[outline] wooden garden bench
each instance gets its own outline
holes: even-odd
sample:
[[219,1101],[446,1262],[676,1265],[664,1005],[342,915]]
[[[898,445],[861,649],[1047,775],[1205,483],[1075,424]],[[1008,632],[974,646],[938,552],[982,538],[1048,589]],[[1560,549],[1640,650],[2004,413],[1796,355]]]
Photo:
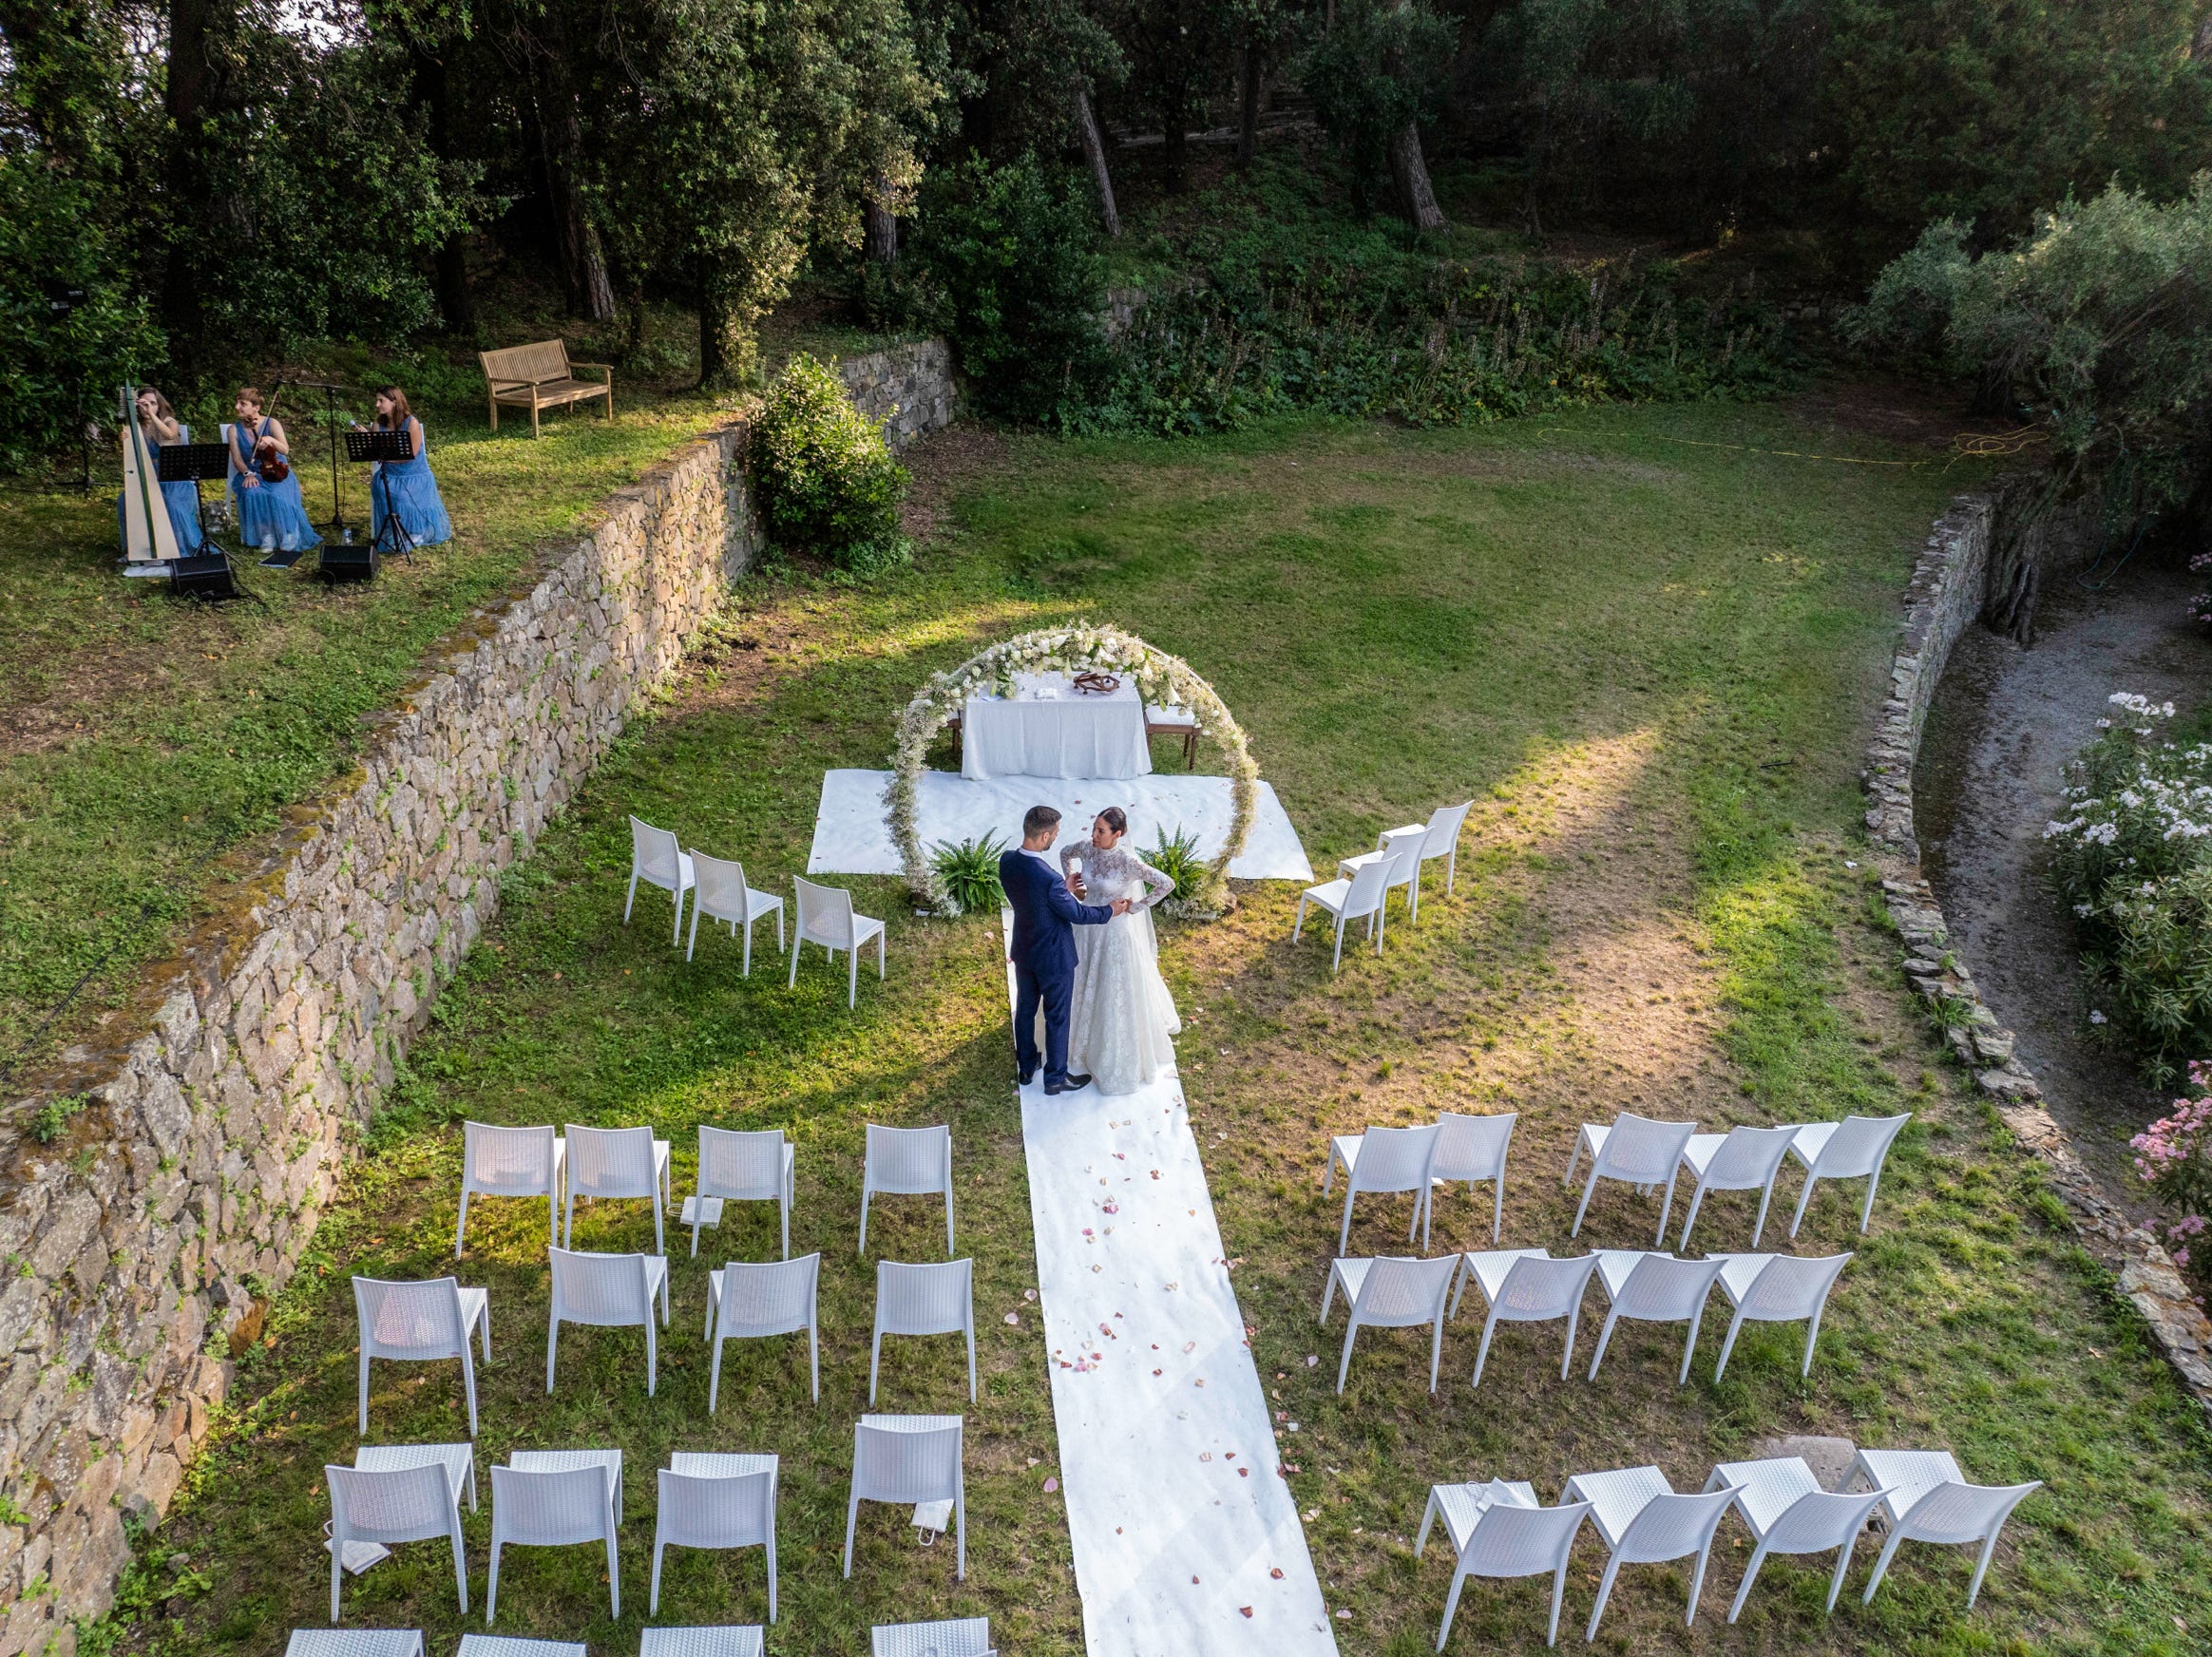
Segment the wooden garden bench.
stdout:
[[[557,339],[478,353],[486,378],[491,429],[497,432],[501,405],[530,409],[533,437],[539,436],[541,409],[567,406],[596,398],[604,398],[607,418],[612,416],[612,366],[600,363],[570,363],[564,341]],[[576,379],[572,371],[580,368],[603,371],[603,383]]]

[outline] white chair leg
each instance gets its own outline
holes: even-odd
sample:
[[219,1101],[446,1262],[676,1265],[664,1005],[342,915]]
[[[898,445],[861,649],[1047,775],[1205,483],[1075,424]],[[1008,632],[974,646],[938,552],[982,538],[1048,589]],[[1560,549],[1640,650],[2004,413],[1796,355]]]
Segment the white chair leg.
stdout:
[[854,945],[847,951],[849,958],[849,1010],[856,1010],[857,997],[858,946]]
[[710,1379],[710,1416],[715,1412],[718,1400],[718,1381],[722,1351],[722,1341],[718,1338],[713,1342],[713,1355]]
[[496,1611],[496,1596],[502,1544],[496,1540],[491,1545],[487,1582],[486,1621],[487,1627],[494,1622]]
[[1685,1226],[1678,1248],[1679,1251],[1687,1252],[1691,1230],[1702,1204],[1702,1199],[1707,1188],[1702,1178],[1695,1190],[1686,1216]]
[[1861,1227],[1861,1235],[1865,1234],[1869,1228],[1879,1177],[1879,1169],[1869,1176],[1867,1193],[1862,1210]]
[[1484,1331],[1478,1347],[1478,1360],[1471,1385],[1478,1389],[1497,1323],[1496,1313],[1494,1308],[1486,1323]]
[[1444,1322],[1440,1312],[1432,1324],[1432,1360],[1429,1391],[1432,1396],[1437,1392],[1440,1367],[1440,1354]]
[[851,1574],[854,1535],[859,1499],[855,1493],[849,1500],[849,1511],[844,1567],[844,1576],[849,1580]]
[[818,1404],[819,1399],[819,1371],[817,1329],[810,1320],[808,1330],[810,1345],[810,1391],[811,1400]]
[[1831,1585],[1826,1603],[1826,1611],[1832,1613],[1846,1577],[1847,1571],[1855,1548],[1857,1538],[1856,1533],[1838,1550],[1838,1562],[1832,1576]]
[[1575,1143],[1571,1152],[1570,1161],[1562,1176],[1561,1183],[1563,1188],[1570,1185],[1583,1149],[1584,1137],[1579,1132]]
[[1610,1311],[1601,1330],[1588,1379],[1594,1381],[1619,1315],[1617,1310]]
[[954,1258],[954,1213],[953,1195],[948,1175],[948,1181],[944,1192],[946,1210],[945,1217],[947,1243],[947,1260]]
[[[1745,1320],[1745,1315],[1740,1309],[1733,1318],[1720,1353],[1714,1378],[1716,1384],[1721,1378]],[[1807,1365],[1809,1370],[1809,1352]]]
[[1494,1246],[1501,1239],[1504,1183],[1503,1175],[1501,1171],[1495,1182]]
[[1806,1344],[1800,1378],[1807,1377],[1814,1353],[1821,1314],[1824,1309],[1824,1302],[1821,1307],[1817,1307],[1809,1320]]
[[1466,1567],[1461,1563],[1456,1567],[1435,1648],[1440,1653],[1444,1648],[1467,1574]]
[[1563,1557],[1554,1573],[1554,1587],[1550,1616],[1547,1645],[1555,1648],[1559,1623],[1563,1603],[1564,1581],[1569,1568],[1569,1560]]
[[1347,1326],[1347,1331],[1342,1353],[1336,1392],[1342,1396],[1348,1374],[1348,1366],[1359,1324],[1356,1310]]
[[1348,1174],[1347,1187],[1340,1235],[1339,1256],[1344,1257],[1348,1242],[1348,1230],[1357,1186]]
[[[1730,1624],[1736,1623],[1768,1551],[1768,1544],[1762,1539],[1755,1548],[1737,1593],[1731,1605],[1727,1619]],[[1833,1594],[1829,1608],[1833,1609]],[[1837,1580],[1840,1583],[1840,1570]]]
[[1797,1236],[1816,1184],[1816,1177],[1809,1171],[1794,1213],[1790,1228],[1790,1235],[1793,1240]]
[[1751,1246],[1754,1252],[1758,1249],[1764,1223],[1769,1208],[1774,1181],[1771,1176],[1762,1191]]
[[956,1532],[956,1580],[964,1581],[964,1493],[963,1488],[956,1489],[955,1505]]
[[358,1363],[358,1432],[365,1437],[368,1429],[369,1375],[371,1360],[368,1342],[364,1331]]
[[1571,1238],[1577,1235],[1600,1175],[1597,1162],[1593,1159],[1592,1170],[1570,1233]]
[[1620,1567],[1619,1558],[1617,1554],[1610,1558],[1605,1568],[1586,1634],[1586,1643],[1593,1642],[1597,1628]]
[[1983,1547],[1971,1581],[1967,1605],[1969,1611],[1973,1609],[1992,1559],[1998,1536],[1999,1531],[1993,1528]]
[[649,1593],[649,1616],[658,1613],[658,1600],[665,1548],[666,1544],[657,1536],[655,1544]]
[[887,928],[877,933],[879,962],[879,982],[886,981],[887,973]]
[[870,1191],[865,1185],[860,1207],[860,1233],[857,1253],[865,1255]]
[[803,944],[795,943],[790,954],[790,970],[787,981],[787,990],[795,987],[795,981],[800,956],[803,951]]
[[1686,1617],[1686,1627],[1693,1626],[1698,1603],[1702,1593],[1703,1581],[1707,1570],[1712,1540],[1712,1533],[1708,1533],[1704,1546],[1699,1552],[1690,1588]]
[[1880,1552],[1862,1596],[1862,1603],[1871,1603],[1896,1552],[1904,1537],[1901,1526],[1892,1529]]
[[789,1227],[790,1196],[788,1191],[779,1201],[779,1213],[780,1217],[782,1258],[788,1262],[790,1258]]
[[1440,1512],[1433,1485],[1424,1507],[1424,1513],[1414,1548],[1415,1556],[1419,1558],[1424,1553],[1426,1542]]
[[1303,919],[1306,911],[1308,900],[1302,896],[1299,902],[1294,921],[1293,944],[1298,942],[1302,933]]
[[871,1407],[876,1402],[880,1369],[880,1357],[882,1331],[880,1325],[874,1332],[871,1343],[871,1363],[868,1400]]
[[776,922],[778,953],[784,953],[786,948],[785,936],[785,914],[780,902],[774,911]]
[[741,976],[749,978],[750,972],[753,918],[749,913],[744,922],[744,931]]
[[968,1358],[971,1403],[977,1402],[978,1396],[974,1329],[971,1321],[965,1331]]
[[630,880],[626,898],[623,921],[624,925],[629,924],[634,906],[635,895],[639,882],[639,870],[634,867]]
[[[459,1609],[465,1615],[468,1609],[464,1544],[457,1509],[450,1534],[455,1571]],[[472,1510],[473,1506],[473,1474],[471,1479]]]
[[1655,1238],[1655,1248],[1664,1249],[1668,1221],[1679,1171],[1679,1163],[1675,1171],[1671,1173],[1667,1185],[1659,1226]]
[[463,1252],[468,1194],[466,1185],[461,1193],[454,1251],[456,1259],[461,1259]]
[[1332,956],[1332,977],[1340,970],[1344,924],[1344,917],[1340,915],[1337,919],[1334,952]]
[[612,1615],[620,1620],[620,1574],[616,1534],[611,1525],[605,1536],[608,1564]]
[[1561,1376],[1562,1382],[1567,1380],[1571,1369],[1573,1352],[1578,1327],[1579,1305],[1569,1314],[1565,1350],[1563,1354]]
[[554,1389],[554,1381],[559,1322],[557,1318],[549,1323],[546,1368],[546,1393],[551,1394]]
[[693,906],[691,928],[686,944],[685,958],[688,962],[692,961],[696,952],[696,934],[700,906],[696,903]]

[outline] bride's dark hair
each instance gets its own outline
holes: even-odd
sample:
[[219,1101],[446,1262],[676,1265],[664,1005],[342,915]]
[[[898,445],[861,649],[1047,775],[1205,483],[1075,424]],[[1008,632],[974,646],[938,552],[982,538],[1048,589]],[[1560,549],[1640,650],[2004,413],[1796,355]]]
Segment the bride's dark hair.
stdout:
[[1123,810],[1116,807],[1109,807],[1097,813],[1096,820],[1104,822],[1116,835],[1127,833],[1127,819]]

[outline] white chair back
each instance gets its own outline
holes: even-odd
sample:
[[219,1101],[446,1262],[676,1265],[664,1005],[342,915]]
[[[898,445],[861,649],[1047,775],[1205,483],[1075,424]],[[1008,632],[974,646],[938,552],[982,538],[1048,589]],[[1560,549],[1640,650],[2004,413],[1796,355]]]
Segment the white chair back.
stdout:
[[1362,1136],[1360,1151],[1347,1180],[1353,1191],[1384,1192],[1426,1191],[1434,1173],[1434,1162],[1442,1130],[1440,1123],[1407,1128],[1368,1128]]
[[1812,1178],[1849,1178],[1872,1176],[1878,1171],[1894,1140],[1912,1118],[1910,1112],[1888,1117],[1849,1116],[1840,1123],[1821,1149],[1813,1164]]
[[341,1542],[351,1540],[389,1546],[447,1535],[455,1528],[458,1498],[444,1467],[434,1462],[392,1470],[372,1471],[325,1464],[334,1513],[333,1535]]
[[550,1250],[553,1318],[559,1322],[603,1326],[651,1325],[653,1311],[649,1264],[655,1257],[639,1253],[619,1254],[573,1251],[557,1248]]
[[1897,1530],[1905,1539],[1950,1545],[1980,1541],[1994,1533],[2018,1502],[2042,1486],[2039,1480],[2009,1487],[1987,1486],[1950,1481],[1935,1486],[1906,1508]]
[[1438,1125],[1440,1131],[1432,1174],[1435,1179],[1448,1181],[1503,1180],[1509,1148],[1517,1120],[1517,1113],[1511,1112],[1484,1114],[1468,1114],[1441,1112]]
[[1669,1254],[1647,1252],[1640,1256],[1613,1302],[1618,1316],[1641,1321],[1674,1322],[1695,1318],[1704,1306],[1726,1263],[1722,1259],[1684,1260]]
[[360,1337],[364,1355],[399,1360],[429,1361],[462,1357],[467,1342],[457,1278],[448,1277],[423,1282],[394,1282],[356,1276],[353,1278]]
[[1449,855],[1454,851],[1464,822],[1473,803],[1471,799],[1459,805],[1440,807],[1434,811],[1426,827],[1420,855],[1423,861]]
[[1372,1259],[1353,1303],[1352,1315],[1358,1324],[1375,1327],[1403,1327],[1426,1324],[1440,1319],[1460,1262],[1457,1254],[1432,1259],[1383,1256]]
[[1639,1185],[1664,1185],[1673,1177],[1682,1149],[1696,1131],[1695,1122],[1680,1123],[1647,1118],[1633,1113],[1623,1113],[1611,1127],[1596,1159],[1599,1171],[1605,1177]]
[[1376,913],[1382,906],[1397,865],[1397,859],[1382,853],[1377,853],[1355,867],[1340,921],[1347,921]]
[[658,1473],[658,1501],[657,1544],[709,1549],[730,1549],[767,1545],[773,1534],[776,1472],[772,1469],[733,1476],[700,1476],[662,1470]]
[[732,1131],[703,1126],[698,1131],[697,1195],[740,1200],[780,1200],[786,1193],[784,1171],[787,1138],[783,1130]]
[[964,1258],[941,1264],[908,1264],[880,1261],[877,1272],[876,1334],[932,1335],[963,1332],[972,1326],[972,1260]]
[[1758,1190],[1769,1182],[1780,1165],[1797,1131],[1796,1126],[1756,1127],[1739,1125],[1731,1128],[1702,1176],[1702,1183],[1714,1190]]
[[1837,1494],[1814,1490],[1802,1495],[1769,1524],[1762,1542],[1769,1551],[1787,1554],[1820,1552],[1852,1544],[1864,1530],[1870,1514],[1885,1493]]
[[816,1252],[790,1261],[759,1263],[731,1262],[721,1270],[716,1328],[722,1338],[758,1338],[787,1334],[813,1326],[817,1298],[820,1253]]
[[505,1196],[553,1196],[556,1184],[556,1131],[552,1126],[506,1127],[469,1121],[465,1123],[464,1190],[474,1193]]
[[633,834],[633,872],[635,877],[665,889],[677,890],[682,883],[682,858],[677,837],[672,832],[655,828],[633,815],[629,819]]
[[1740,1301],[1743,1315],[1753,1321],[1791,1322],[1818,1315],[1840,1271],[1854,1258],[1851,1252],[1827,1257],[1770,1256]]
[[1487,1509],[1477,1522],[1463,1555],[1471,1574],[1502,1579],[1555,1572],[1565,1559],[1592,1504],[1576,1501],[1549,1508],[1522,1508],[1500,1503]]
[[564,1130],[568,1145],[568,1181],[572,1197],[657,1199],[659,1193],[653,1129],[648,1126],[601,1130],[569,1123]]
[[1620,1564],[1658,1563],[1701,1552],[1709,1546],[1715,1529],[1734,1500],[1734,1492],[1725,1489],[1693,1495],[1671,1493],[1655,1495],[1630,1521],[1613,1553]]
[[870,1191],[893,1194],[933,1194],[945,1190],[950,1178],[951,1144],[949,1126],[941,1125],[913,1129],[892,1128],[867,1124],[864,1179]]
[[854,913],[849,892],[843,888],[820,885],[794,876],[796,893],[795,917],[797,938],[834,949],[854,949]]
[[694,905],[710,917],[742,924],[749,919],[748,886],[741,863],[713,857],[695,848],[690,853],[695,878]]
[[1533,1255],[1523,1256],[1511,1267],[1493,1305],[1497,1321],[1517,1322],[1550,1321],[1570,1316],[1579,1309],[1590,1278],[1598,1264],[1595,1253],[1563,1259],[1550,1259]]
[[864,1416],[856,1425],[853,1484],[859,1498],[905,1505],[949,1499],[957,1495],[962,1482],[963,1418],[954,1417]]
[[1408,884],[1416,878],[1427,836],[1425,825],[1387,831],[1379,837],[1378,852],[1390,868],[1385,879],[1386,887]]
[[500,1542],[534,1546],[563,1546],[603,1539],[613,1522],[614,1495],[612,1468],[595,1465],[554,1471],[528,1471],[495,1465],[492,1470],[495,1532]]

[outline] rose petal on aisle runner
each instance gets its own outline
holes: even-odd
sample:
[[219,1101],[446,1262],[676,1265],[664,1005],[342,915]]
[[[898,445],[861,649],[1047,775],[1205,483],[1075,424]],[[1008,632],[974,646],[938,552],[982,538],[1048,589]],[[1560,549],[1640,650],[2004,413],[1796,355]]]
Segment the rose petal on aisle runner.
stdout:
[[[1023,1130],[1061,1480],[1084,1618],[1086,1657],[1332,1657],[1338,1649],[1292,1494],[1284,1476],[1255,1478],[1228,1446],[1270,1446],[1275,1435],[1178,1081],[1172,1073],[1137,1095],[1108,1098],[1093,1088],[1047,1098],[1039,1080],[1021,1091]],[[1096,1235],[1080,1222],[1096,1211],[1095,1168],[1123,1157],[1140,1158],[1152,1180],[1131,1184],[1115,1225]],[[1135,1342],[1178,1395],[1096,1354],[1124,1335]],[[1279,1470],[1275,1455],[1263,1456],[1263,1473]]]

